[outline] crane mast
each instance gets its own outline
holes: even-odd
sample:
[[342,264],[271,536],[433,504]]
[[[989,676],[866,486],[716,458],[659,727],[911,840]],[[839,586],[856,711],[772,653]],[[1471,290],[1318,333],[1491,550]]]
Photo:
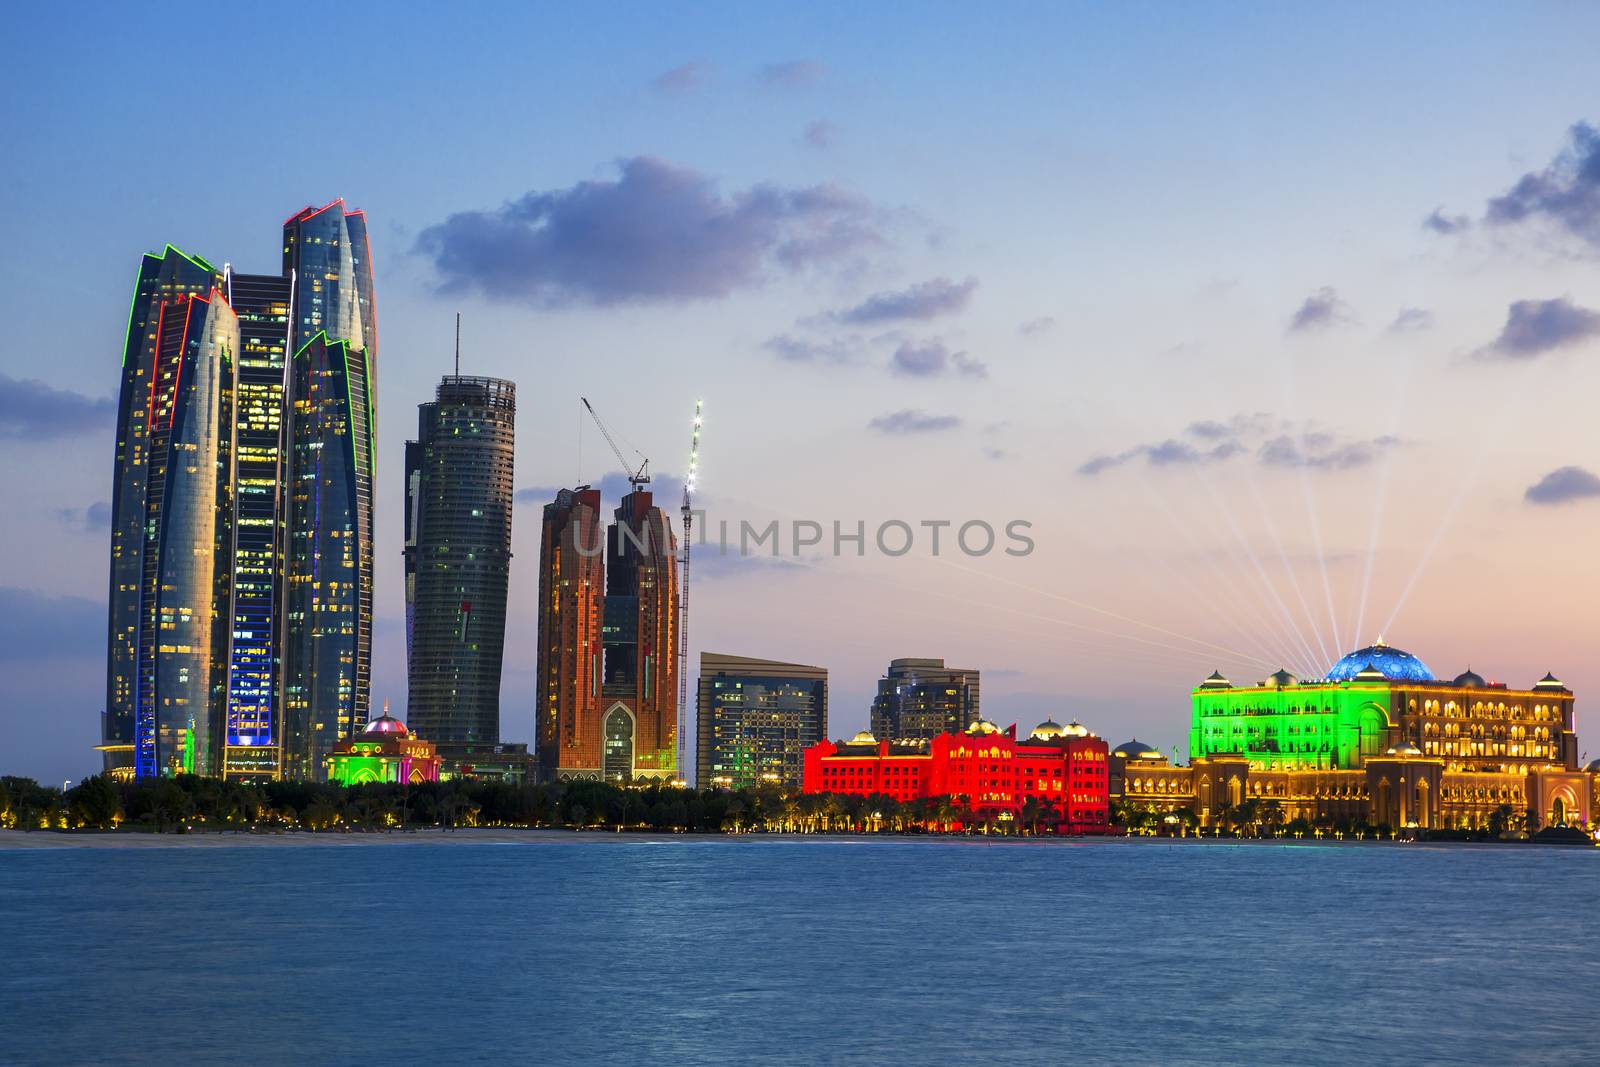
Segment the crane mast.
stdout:
[[684,483],[681,513],[683,540],[681,548],[679,599],[679,686],[677,748],[677,767],[680,778],[684,775],[686,764],[688,661],[688,602],[692,531],[692,517],[691,494],[697,477],[699,441],[702,422],[702,401],[696,400],[692,429],[691,450]]

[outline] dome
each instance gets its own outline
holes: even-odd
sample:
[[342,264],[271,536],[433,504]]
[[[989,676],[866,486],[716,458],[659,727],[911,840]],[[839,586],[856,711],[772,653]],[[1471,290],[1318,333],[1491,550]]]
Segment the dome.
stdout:
[[1387,749],[1387,755],[1404,757],[1419,756],[1423,754],[1421,750],[1415,745],[1408,741],[1404,741]]
[[1380,677],[1392,681],[1428,682],[1436,680],[1434,675],[1420,659],[1406,651],[1386,645],[1380,637],[1376,643],[1349,653],[1337,662],[1327,675],[1328,681],[1349,681],[1366,672],[1371,672],[1361,680],[1376,680]]
[[1076,720],[1073,720],[1062,729],[1065,736],[1078,737],[1082,737],[1089,736],[1089,730]]
[[1454,679],[1452,684],[1459,687],[1482,688],[1486,685],[1484,678],[1473,671],[1469,667],[1467,671],[1459,675]]
[[1199,688],[1206,689],[1214,689],[1231,688],[1231,684],[1228,679],[1221,675],[1219,671],[1214,670],[1211,675],[1202,681]]
[[1588,764],[1585,769],[1587,773],[1600,773],[1600,759],[1595,759]]
[[400,737],[405,737],[409,735],[407,727],[399,720],[385,714],[368,722],[363,732],[369,735],[390,735]]
[[1000,732],[998,727],[991,721],[981,719],[974,722],[968,726],[965,732],[970,735],[989,734],[997,734]]
[[1266,679],[1264,683],[1266,687],[1282,688],[1298,684],[1298,679],[1288,671],[1280,668]]
[[1030,738],[1037,739],[1053,739],[1063,737],[1065,728],[1052,720],[1048,719],[1034,728],[1030,734]]
[[1152,760],[1165,758],[1155,748],[1135,739],[1118,746],[1112,750],[1112,756],[1129,760]]
[[876,745],[878,742],[874,735],[868,730],[864,730],[859,732],[851,739],[850,744],[871,744]]
[[1551,673],[1547,672],[1547,674],[1534,685],[1534,690],[1565,690],[1564,684]]

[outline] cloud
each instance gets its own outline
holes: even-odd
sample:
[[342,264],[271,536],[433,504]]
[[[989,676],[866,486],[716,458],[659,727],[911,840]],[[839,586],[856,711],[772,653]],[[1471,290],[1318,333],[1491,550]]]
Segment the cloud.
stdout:
[[836,128],[832,123],[817,119],[806,126],[803,134],[805,143],[812,148],[825,149],[832,146],[836,133]]
[[83,531],[94,532],[109,530],[111,523],[111,507],[108,502],[94,502],[85,509],[69,508],[56,511],[57,519],[66,525],[80,527]]
[[1324,286],[1308,297],[1290,319],[1289,332],[1309,332],[1354,322],[1353,312],[1332,287]]
[[908,320],[926,320],[960,311],[966,307],[978,284],[977,279],[970,277],[958,283],[944,277],[937,277],[900,290],[875,293],[856,306],[834,314],[839,321],[854,324],[876,324]]
[[1549,472],[1540,481],[1526,489],[1523,497],[1527,502],[1538,505],[1554,505],[1592,497],[1600,496],[1600,478],[1586,469],[1578,466],[1565,466]]
[[1491,225],[1505,226],[1543,220],[1589,244],[1600,246],[1600,131],[1588,123],[1580,121],[1569,128],[1568,143],[1544,170],[1526,173],[1503,194],[1488,201],[1484,221]]
[[[654,472],[648,489],[653,492],[655,504],[667,511],[669,515],[676,516],[681,503],[683,484],[682,476]],[[604,518],[609,521],[609,511],[631,488],[626,475],[619,470],[607,472],[590,485],[601,490]],[[576,488],[576,484],[564,486],[532,486],[518,489],[513,497],[517,504],[541,506],[553,502],[560,489]],[[700,506],[698,490],[696,496],[696,507]]]
[[940,339],[933,339],[923,342],[902,342],[891,357],[890,367],[893,372],[903,376],[928,378],[941,377],[952,370],[961,375],[981,379],[988,376],[987,365],[962,351],[952,353]]
[[869,428],[892,434],[913,434],[942,432],[954,429],[961,425],[961,418],[953,415],[936,415],[913,409],[904,409],[899,411],[873,418],[868,423]]
[[837,264],[883,242],[874,225],[874,209],[866,200],[831,185],[790,188],[764,184],[725,196],[705,174],[649,156],[620,160],[618,178],[583,181],[565,189],[528,193],[496,210],[459,212],[422,231],[414,248],[432,261],[444,292],[476,291],[491,299],[554,306],[575,304],[678,303],[719,298],[764,284],[775,270],[797,271]]
[[1259,461],[1266,466],[1289,467],[1334,470],[1346,470],[1368,465],[1381,457],[1384,452],[1398,444],[1400,440],[1392,435],[1384,435],[1365,440],[1342,441],[1327,432],[1306,432],[1299,435],[1280,435],[1263,443],[1257,453]]
[[687,92],[701,87],[708,82],[712,71],[710,65],[701,61],[692,61],[659,74],[651,80],[650,85],[656,92],[669,95]]
[[1096,454],[1077,468],[1080,475],[1091,476],[1140,460],[1153,467],[1198,466],[1222,462],[1252,453],[1259,465],[1277,467],[1299,467],[1324,470],[1344,470],[1371,463],[1400,441],[1388,435],[1366,439],[1347,439],[1328,431],[1296,426],[1263,413],[1238,415],[1228,420],[1202,420],[1191,423],[1179,437],[1138,445],[1117,452]]
[[1570,298],[1564,296],[1548,300],[1522,300],[1513,302],[1509,307],[1506,323],[1495,341],[1479,350],[1478,355],[1486,359],[1522,360],[1535,358],[1548,352],[1580,343],[1600,332],[1600,313],[1575,305]]
[[0,438],[47,440],[73,436],[89,431],[114,429],[117,406],[111,398],[91,398],[75,392],[57,389],[38,380],[13,378],[0,373]]
[[0,661],[19,662],[46,659],[53,660],[104,657],[107,621],[106,607],[103,602],[72,596],[54,596],[36,590],[0,585]]
[[1008,451],[999,448],[989,447],[982,448],[982,455],[986,460],[998,462],[1009,458],[1010,454]]
[[1464,215],[1446,216],[1441,207],[1436,209],[1422,220],[1422,228],[1433,233],[1443,235],[1452,235],[1468,229],[1471,225],[1470,217]]
[[1400,310],[1388,328],[1389,333],[1403,333],[1416,332],[1429,329],[1434,325],[1434,314],[1427,309],[1407,307]]
[[1036,336],[1053,330],[1056,324],[1056,319],[1049,316],[1042,316],[1023,322],[1018,328],[1018,332],[1024,336]]
[[763,343],[762,347],[783,361],[799,363],[832,363],[845,364],[857,362],[860,354],[860,338],[833,338],[818,340],[785,334],[772,337]]
[[758,80],[768,86],[780,88],[801,88],[816,84],[827,72],[827,67],[822,62],[811,59],[798,59],[788,61],[769,63],[760,68],[757,74]]

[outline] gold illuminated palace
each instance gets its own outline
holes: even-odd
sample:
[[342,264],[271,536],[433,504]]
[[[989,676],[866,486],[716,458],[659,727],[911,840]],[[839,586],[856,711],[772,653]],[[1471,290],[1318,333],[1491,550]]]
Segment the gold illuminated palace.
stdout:
[[1448,681],[1439,681],[1417,657],[1380,641],[1341,658],[1325,679],[1301,681],[1283,670],[1255,685],[1236,686],[1216,672],[1193,690],[1189,766],[1176,766],[1152,748],[1134,740],[1112,751],[1112,793],[1128,804],[1160,812],[1192,811],[1202,825],[1214,825],[1248,801],[1270,802],[1285,821],[1304,819],[1312,824],[1359,823],[1396,828],[1486,829],[1508,810],[1541,826],[1588,826],[1599,805],[1600,759],[1579,770],[1573,693],[1550,673],[1527,689],[1515,689],[1469,670]]

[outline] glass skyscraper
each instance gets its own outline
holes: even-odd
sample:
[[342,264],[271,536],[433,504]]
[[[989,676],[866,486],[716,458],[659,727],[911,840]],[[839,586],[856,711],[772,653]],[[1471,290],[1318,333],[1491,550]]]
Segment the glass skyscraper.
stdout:
[[419,405],[418,439],[406,446],[406,556],[408,639],[408,725],[421,736],[442,744],[464,743],[499,744],[499,708],[512,530],[515,384],[498,378],[444,376],[432,402]]
[[220,289],[221,275],[211,264],[169,246],[162,255],[146,255],[136,285],[124,351],[112,507],[107,700],[101,739],[107,767],[146,776],[182,771],[220,773],[232,543],[232,466],[234,374],[240,336],[238,319]]
[[246,275],[229,272],[226,287],[240,323],[240,354],[237,365],[234,459],[234,513],[231,627],[223,773],[228,777],[272,778],[280,771],[281,749],[279,682],[281,675],[280,613],[284,541],[282,511],[284,392],[294,279],[275,275]]
[[282,275],[238,275],[170,247],[140,264],[124,349],[113,488],[107,687],[101,746],[108,772],[146,776],[182,771],[253,778],[322,778],[326,752],[365,725],[368,702],[372,600],[373,363],[377,336],[366,218],[337,202],[293,215],[283,226]]

